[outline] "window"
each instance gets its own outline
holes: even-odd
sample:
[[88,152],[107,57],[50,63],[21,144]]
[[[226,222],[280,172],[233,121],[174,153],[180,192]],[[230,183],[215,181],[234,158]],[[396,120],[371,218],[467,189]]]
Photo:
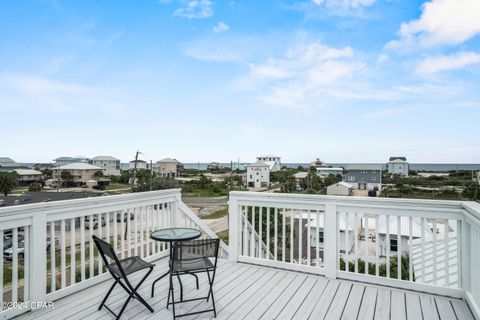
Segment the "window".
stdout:
[[355,176],[348,176],[347,179],[349,181],[355,181]]
[[392,239],[391,237],[390,242],[390,251],[397,252],[398,248],[398,243],[397,239]]
[[376,181],[376,177],[372,177],[372,180],[375,181]]
[[252,175],[250,173],[250,178],[252,178]]
[[319,242],[323,243],[324,241],[324,233],[325,232],[321,231],[319,233]]
[[376,173],[376,170],[372,170],[372,173]]
[[367,173],[367,170],[361,170],[361,173]]
[[259,174],[259,172],[256,172],[257,177]]

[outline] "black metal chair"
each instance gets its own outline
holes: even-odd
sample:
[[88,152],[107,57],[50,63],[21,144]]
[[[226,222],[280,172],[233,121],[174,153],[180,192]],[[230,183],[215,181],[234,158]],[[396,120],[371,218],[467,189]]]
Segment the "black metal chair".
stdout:
[[[213,290],[213,286],[217,265],[218,255],[220,239],[206,239],[204,240],[197,240],[177,242],[173,244],[173,251],[170,263],[169,286],[169,293],[167,301],[167,308],[172,304],[173,315],[174,319],[180,317],[213,311],[216,318],[216,311]],[[208,278],[209,288],[207,297],[194,298],[186,300],[183,299],[183,288],[180,276],[185,274],[190,275],[195,275],[198,273],[206,273]],[[212,303],[212,308],[210,309],[199,311],[178,315],[175,312],[175,304],[206,299],[207,303],[211,297]],[[177,276],[180,286],[180,301],[174,301],[173,277]]]
[[[101,310],[103,306],[119,320],[131,298],[136,299],[146,307],[152,314],[154,311],[143,298],[139,295],[137,291],[142,284],[153,270],[154,264],[149,263],[136,256],[119,260],[112,246],[107,242],[94,235],[92,237],[95,244],[98,249],[107,269],[115,280],[114,284],[112,285],[107,294],[99,306],[98,310]],[[118,283],[129,295],[117,316],[105,303],[109,296]],[[129,281],[127,276],[134,273],[145,269],[149,269],[145,276],[134,287]],[[111,259],[113,261],[108,261],[107,257]]]

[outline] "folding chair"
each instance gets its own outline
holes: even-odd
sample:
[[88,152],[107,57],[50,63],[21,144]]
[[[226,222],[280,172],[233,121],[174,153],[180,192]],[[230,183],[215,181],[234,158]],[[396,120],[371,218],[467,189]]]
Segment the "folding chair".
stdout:
[[[216,311],[213,290],[213,286],[217,265],[218,255],[220,239],[206,239],[204,240],[197,240],[177,242],[173,243],[173,249],[172,260],[170,261],[169,288],[169,293],[167,301],[167,308],[172,304],[173,315],[174,319],[180,317],[213,311],[216,318]],[[180,276],[186,274],[196,276],[197,273],[206,273],[208,278],[209,288],[207,297],[196,298],[185,300],[183,298],[183,288]],[[206,299],[207,303],[211,295],[212,308],[210,309],[199,311],[178,315],[175,312],[175,304]],[[180,301],[174,301],[173,277],[177,276],[180,286]],[[213,263],[210,258],[214,258]]]
[[[131,298],[136,299],[146,307],[152,314],[154,311],[143,298],[139,295],[137,291],[142,284],[153,270],[154,264],[149,263],[136,256],[119,260],[112,246],[107,242],[94,235],[92,237],[95,244],[101,255],[107,269],[110,273],[115,281],[109,290],[107,294],[99,306],[98,310],[101,310],[103,306],[119,320]],[[117,316],[105,303],[109,296],[118,283],[129,295]],[[128,275],[145,269],[149,269],[145,276],[140,280],[136,286],[133,286],[128,279]],[[114,261],[112,262],[108,262],[107,257]]]

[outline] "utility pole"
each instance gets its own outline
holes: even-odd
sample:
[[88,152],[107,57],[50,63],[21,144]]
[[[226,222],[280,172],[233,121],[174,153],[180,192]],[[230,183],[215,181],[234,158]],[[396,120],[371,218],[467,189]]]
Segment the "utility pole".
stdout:
[[135,185],[136,185],[136,180],[137,166],[138,156],[140,152],[137,150],[135,158],[134,169],[133,175],[133,179],[132,184]]
[[152,160],[150,160],[150,191],[152,191],[152,187],[153,173],[153,167]]

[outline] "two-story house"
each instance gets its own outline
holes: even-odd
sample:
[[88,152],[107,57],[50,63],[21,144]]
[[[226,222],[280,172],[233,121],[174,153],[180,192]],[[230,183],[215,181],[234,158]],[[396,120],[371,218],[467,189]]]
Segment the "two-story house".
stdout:
[[247,186],[256,188],[267,187],[270,185],[270,166],[264,162],[258,161],[257,162],[247,165]]
[[70,172],[73,177],[73,182],[72,180],[73,185],[78,186],[83,186],[87,185],[87,182],[97,180],[94,174],[98,171],[102,171],[104,174],[104,168],[85,163],[73,163],[53,168],[53,179],[57,181],[63,180],[61,175],[64,170]]
[[375,187],[381,190],[382,178],[382,164],[352,164],[346,165],[345,169],[348,171],[344,176],[344,181],[354,186],[354,188],[359,189],[373,190]]
[[166,158],[156,162],[153,168],[154,172],[159,176],[167,178],[175,178],[179,176],[181,171],[183,170],[183,164],[177,160],[175,159],[170,158]]
[[104,174],[108,176],[119,176],[121,175],[120,168],[120,159],[115,158],[111,156],[97,156],[93,158],[91,158],[88,162],[89,164],[100,167],[104,169]]

